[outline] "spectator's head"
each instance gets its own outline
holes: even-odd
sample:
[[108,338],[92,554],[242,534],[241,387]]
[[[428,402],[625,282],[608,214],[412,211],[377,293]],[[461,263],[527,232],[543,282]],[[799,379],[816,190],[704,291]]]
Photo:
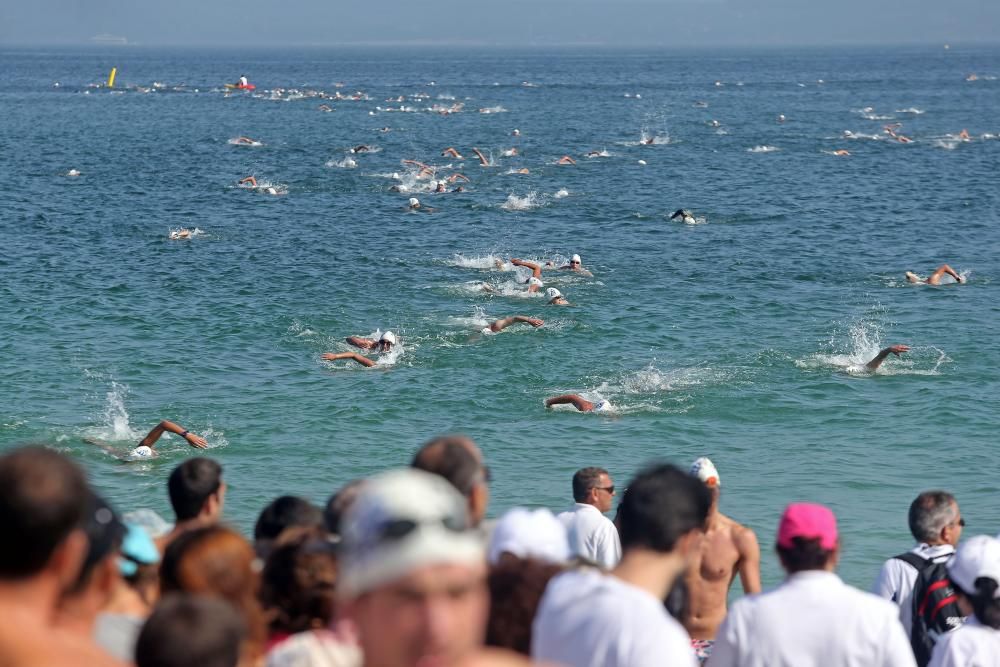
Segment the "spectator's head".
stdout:
[[195,457],[187,460],[174,469],[168,480],[168,488],[170,501],[178,523],[199,519],[208,522],[217,521],[222,513],[226,486],[222,478],[222,467],[217,461],[204,457]]
[[354,480],[346,484],[330,497],[324,510],[324,521],[326,528],[336,539],[340,539],[342,521],[343,517],[356,500],[366,480]]
[[305,499],[293,496],[282,496],[275,499],[264,508],[260,514],[254,528],[254,542],[258,552],[262,557],[266,556],[274,540],[278,538],[285,529],[292,527],[319,527],[323,525],[323,515],[320,509]]
[[789,574],[809,570],[826,570],[831,571],[836,567],[839,551],[839,539],[836,518],[830,509],[822,505],[807,503],[795,503],[789,505],[782,515],[778,530],[776,550],[784,568]]
[[136,667],[236,667],[240,662],[242,646],[247,636],[246,627],[239,613],[226,601],[213,597],[174,593],[163,599],[146,622],[138,636],[135,653]]
[[[968,607],[982,625],[995,629],[1000,629],[1000,541],[992,537],[981,535],[972,537],[961,545],[954,556],[947,564],[949,578],[959,594],[964,597]],[[968,613],[968,608],[962,613]]]
[[161,594],[179,592],[218,597],[225,600],[242,613],[247,629],[251,653],[261,651],[265,638],[265,625],[258,595],[260,587],[259,562],[251,545],[236,531],[220,525],[211,525],[183,532],[170,542],[164,553],[160,571]]
[[950,544],[954,547],[958,544],[964,524],[957,502],[952,494],[938,490],[922,492],[911,504],[908,516],[909,529],[917,542],[932,545]]
[[491,568],[488,579],[490,594],[490,610],[486,638],[486,645],[511,650],[530,656],[532,625],[542,596],[549,581],[564,570],[565,566],[534,559],[510,559]]
[[75,581],[64,593],[60,601],[60,622],[83,629],[89,636],[92,632],[92,626],[98,614],[110,599],[121,579],[118,569],[118,555],[125,533],[125,528],[111,507],[99,496],[93,493],[87,502],[83,523],[83,528],[88,540],[87,552]]
[[516,563],[523,559],[536,559],[543,562],[556,563],[567,563],[572,557],[568,534],[565,526],[547,509],[528,510],[523,508],[514,508],[503,515],[496,523],[491,533],[487,559],[492,566],[513,559]]
[[700,457],[693,462],[689,473],[708,487],[713,496],[713,500],[717,503],[721,488],[721,480],[717,470],[711,460],[706,457]]
[[261,600],[270,618],[270,629],[272,633],[292,634],[329,626],[334,616],[338,567],[334,544],[325,529],[314,527],[290,528],[274,543],[262,574]]
[[578,470],[574,475],[572,481],[573,495],[575,502],[594,506],[603,513],[609,511],[613,505],[613,499],[616,494],[613,482],[607,470],[596,467],[589,467]]
[[434,439],[425,444],[416,454],[411,464],[414,468],[441,476],[451,483],[467,500],[469,518],[472,526],[478,526],[485,517],[489,500],[489,489],[490,475],[489,470],[484,464],[482,453],[476,444],[468,437],[461,435],[446,435]]
[[343,523],[338,594],[343,603],[344,615],[356,622],[366,663],[392,667],[420,664],[454,665],[475,652],[482,643],[488,609],[485,556],[479,532],[469,528],[465,500],[441,477],[409,468],[385,473],[367,482]]
[[78,576],[87,551],[87,539],[81,527],[90,494],[82,471],[66,457],[43,447],[32,446],[14,450],[0,457],[0,526],[3,526],[5,547],[0,549],[0,581],[47,581],[53,604],[58,593],[70,587]]

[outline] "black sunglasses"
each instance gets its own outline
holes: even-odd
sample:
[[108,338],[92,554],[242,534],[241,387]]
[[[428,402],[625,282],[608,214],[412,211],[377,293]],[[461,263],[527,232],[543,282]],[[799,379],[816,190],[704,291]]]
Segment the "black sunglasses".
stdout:
[[610,494],[613,495],[615,492],[615,487],[616,486],[612,485],[608,487],[595,487],[596,489],[605,491]]

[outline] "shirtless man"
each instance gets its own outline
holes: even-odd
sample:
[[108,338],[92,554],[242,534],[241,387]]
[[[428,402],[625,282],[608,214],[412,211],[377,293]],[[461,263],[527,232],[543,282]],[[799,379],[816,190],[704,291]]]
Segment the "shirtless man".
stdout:
[[515,266],[519,266],[533,270],[532,271],[532,276],[528,281],[528,292],[531,293],[537,292],[543,285],[541,278],[542,272],[539,264],[515,258],[512,258],[509,262]]
[[253,139],[245,136],[240,136],[236,138],[235,143],[238,145],[252,145],[256,142]]
[[127,455],[122,455],[120,451],[112,444],[92,438],[84,438],[84,442],[95,445],[115,457],[125,461],[133,461],[138,459],[151,458],[158,456],[154,446],[165,432],[169,432],[178,435],[192,447],[198,449],[207,449],[207,441],[202,437],[187,430],[183,427],[171,421],[163,420],[156,425]]
[[579,412],[603,412],[611,409],[610,401],[602,400],[595,402],[583,398],[577,394],[568,394],[548,398],[545,401],[545,405],[548,409],[555,405],[566,404],[572,404]]
[[939,285],[942,277],[946,274],[954,278],[957,283],[965,283],[964,279],[947,264],[943,264],[936,269],[926,280],[921,278],[910,270],[905,273],[908,282],[916,284]]
[[883,349],[870,361],[865,366],[865,368],[870,371],[874,371],[879,368],[887,357],[891,354],[898,356],[902,353],[909,351],[910,348],[906,345],[894,345]]
[[459,160],[464,159],[462,155],[453,147],[448,147],[441,152],[441,156],[449,156]]
[[[396,343],[396,337],[391,331],[387,331],[377,340],[368,338],[352,336],[346,339],[347,343],[361,349],[370,350],[374,349],[378,354],[388,354]],[[372,367],[376,365],[376,362],[355,352],[344,352],[340,353],[324,353],[321,358],[328,361],[332,361],[344,359],[350,359],[366,367]]]
[[761,592],[760,571],[760,551],[756,536],[753,531],[719,512],[720,481],[718,473],[709,458],[700,457],[693,464],[689,473],[709,486],[713,499],[706,523],[706,532],[687,572],[686,581],[689,596],[688,607],[682,624],[691,636],[692,647],[701,663],[710,656],[716,634],[726,615],[728,591],[738,574],[746,595]]
[[546,293],[547,305],[570,305],[568,301],[558,289],[554,288],[547,288]]
[[575,165],[576,161],[571,157],[567,155],[563,155],[556,163],[558,165]]
[[543,325],[544,321],[536,318],[532,318],[522,315],[516,315],[510,317],[499,319],[491,323],[488,328],[492,333],[497,333],[516,323],[525,323],[537,328]]
[[588,270],[582,267],[582,261],[580,255],[574,253],[568,264],[559,266],[558,269],[563,270],[569,270],[580,274],[586,277],[593,277],[593,274]]

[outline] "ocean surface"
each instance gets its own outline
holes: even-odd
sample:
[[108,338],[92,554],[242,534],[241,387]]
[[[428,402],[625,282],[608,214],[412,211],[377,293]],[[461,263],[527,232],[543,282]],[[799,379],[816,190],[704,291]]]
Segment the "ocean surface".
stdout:
[[[93,481],[122,511],[148,507],[170,517],[164,479],[193,449],[166,435],[157,460],[124,464],[82,438],[101,438],[127,451],[155,422],[168,418],[207,438],[229,484],[226,517],[247,532],[265,503],[283,493],[322,501],[343,482],[407,463],[421,442],[443,432],[464,431],[481,444],[493,473],[491,516],[517,505],[565,507],[574,470],[594,464],[608,468],[620,489],[646,461],[667,460],[685,466],[707,454],[721,471],[723,511],[758,531],[767,586],[781,580],[772,544],[779,514],[789,501],[812,500],[832,505],[841,520],[843,578],[867,589],[883,559],[910,547],[906,510],[918,491],[941,486],[956,493],[970,534],[1000,532],[998,457],[1000,287],[1000,47],[751,51],[677,51],[370,49],[261,51],[169,51],[139,47],[0,51],[0,449],[35,441],[57,447],[85,465]],[[563,262],[579,252],[593,279],[547,268],[542,278],[573,304],[560,309],[525,291],[523,273],[495,270],[494,258]],[[372,367],[320,360],[322,352],[349,350],[343,338],[389,329],[399,335],[402,351]],[[404,158],[469,177],[463,193],[431,194]],[[544,408],[543,398],[567,391],[610,401],[615,410],[599,414]],[[945,261],[967,278],[967,285],[912,286],[902,276],[907,269],[925,275]],[[545,326],[481,335],[488,321],[515,313],[544,318]],[[893,342],[913,348],[872,375],[855,368]],[[253,93],[224,90],[243,73],[257,86]],[[697,225],[668,219],[679,208],[691,209]],[[894,140],[882,127],[896,122],[911,144]],[[437,211],[406,212],[411,195]],[[181,227],[198,231],[187,241],[167,238]],[[115,89],[95,87],[117,66]],[[250,174],[262,188],[237,187]],[[473,146],[493,162],[480,167]],[[242,135],[262,145],[232,145]],[[466,158],[441,157],[450,146]]]

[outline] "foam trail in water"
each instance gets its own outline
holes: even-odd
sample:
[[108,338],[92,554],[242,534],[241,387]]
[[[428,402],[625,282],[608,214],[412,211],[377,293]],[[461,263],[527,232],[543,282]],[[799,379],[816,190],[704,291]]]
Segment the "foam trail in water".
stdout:
[[499,207],[508,211],[522,211],[531,210],[539,207],[544,204],[543,200],[535,191],[527,193],[523,198],[513,194],[508,195],[506,201]]
[[456,253],[448,263],[453,266],[460,268],[481,269],[508,271],[516,270],[514,266],[508,262],[500,255],[490,254],[478,256],[466,256]]
[[776,147],[767,145],[758,145],[747,149],[747,152],[756,153],[767,153],[779,151],[780,149]]

